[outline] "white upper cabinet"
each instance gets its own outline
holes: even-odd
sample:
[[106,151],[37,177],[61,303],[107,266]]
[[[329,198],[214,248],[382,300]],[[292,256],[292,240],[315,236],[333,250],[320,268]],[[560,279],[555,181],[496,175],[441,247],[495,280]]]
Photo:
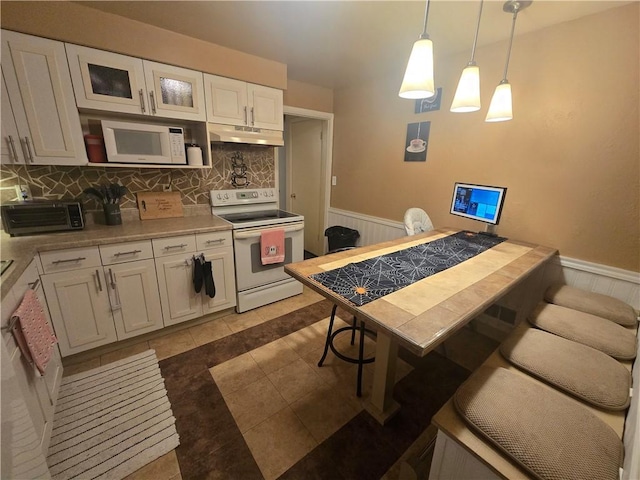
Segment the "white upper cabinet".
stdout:
[[199,72],[154,62],[144,60],[143,64],[145,76],[146,87],[150,104],[151,114],[165,117],[199,121],[206,121],[203,74]]
[[206,98],[207,122],[278,130],[283,131],[283,92],[277,89],[248,83],[223,77],[208,74],[204,74]]
[[199,72],[114,53],[66,43],[66,48],[77,106],[82,108],[134,114],[199,121],[205,121],[206,115],[204,106],[203,75]]
[[20,136],[6,86],[3,72],[0,78],[1,82],[2,95],[1,100],[1,124],[0,129],[2,137],[0,155],[0,163],[12,165],[25,163],[25,157],[20,145]]
[[71,44],[65,44],[77,107],[83,108],[114,111],[137,114],[148,113],[144,77],[144,72],[141,59]]
[[282,90],[272,88],[253,84],[247,84],[247,88],[248,106],[250,109],[249,123],[252,127],[278,130],[282,131],[284,119],[283,112],[283,94]]
[[[27,164],[42,165],[72,165],[87,164],[87,159],[80,122],[74,99],[72,84],[67,65],[64,44],[60,42],[3,30],[2,35],[2,72],[6,90],[3,94],[3,105],[5,104],[5,93],[8,98],[16,129],[12,132],[19,135],[19,141],[14,140],[15,151],[19,157],[23,152]],[[3,136],[8,113],[5,114],[3,106]]]

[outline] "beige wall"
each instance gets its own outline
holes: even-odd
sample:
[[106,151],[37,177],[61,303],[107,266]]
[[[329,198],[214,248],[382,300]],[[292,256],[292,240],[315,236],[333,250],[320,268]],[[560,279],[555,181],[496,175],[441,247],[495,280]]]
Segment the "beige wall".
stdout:
[[2,2],[1,22],[2,28],[116,52],[184,67],[281,89],[287,89],[287,66],[283,64],[206,42],[74,3],[53,1],[49,2]]
[[289,79],[287,89],[284,93],[284,104],[288,106],[333,113],[333,90],[326,88],[305,83]]
[[[476,58],[481,68],[483,110],[468,114],[455,114],[448,112],[461,69],[468,60],[468,54],[436,62],[436,84],[444,88],[441,111],[414,115],[414,103],[397,97],[403,71],[360,87],[334,91],[335,141],[333,172],[339,179],[332,191],[331,206],[399,221],[408,206],[424,207],[436,226],[451,226],[479,230],[484,225],[448,214],[454,181],[508,186],[506,202],[498,232],[507,237],[529,241],[558,248],[561,255],[640,272],[640,237],[639,66],[640,50],[638,2],[516,38],[508,76],[514,91],[514,121],[488,124],[483,120],[493,91],[502,76],[506,51],[506,42],[478,49]],[[404,163],[403,154],[407,123],[431,120],[431,130],[426,163]]]

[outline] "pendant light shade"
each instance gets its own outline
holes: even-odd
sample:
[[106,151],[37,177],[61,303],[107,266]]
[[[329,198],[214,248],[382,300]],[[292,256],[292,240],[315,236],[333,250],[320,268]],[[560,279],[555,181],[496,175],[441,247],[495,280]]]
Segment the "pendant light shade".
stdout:
[[454,98],[451,106],[450,111],[456,113],[464,113],[476,111],[481,108],[480,95],[480,73],[479,68],[475,62],[475,52],[478,36],[483,4],[483,0],[481,0],[480,5],[476,30],[472,49],[471,58],[469,62],[462,72]]
[[434,67],[433,44],[427,33],[427,26],[429,7],[429,0],[426,0],[424,24],[423,32],[413,46],[399,93],[400,98],[415,99],[429,98],[435,95]]
[[511,86],[507,81],[503,81],[497,86],[492,98],[485,122],[497,122],[510,120],[513,118],[512,107],[512,99]]
[[512,106],[512,99],[511,86],[507,79],[507,74],[512,46],[515,27],[518,12],[530,5],[533,1],[517,0],[508,0],[503,6],[503,11],[513,14],[511,32],[504,72],[503,79],[497,87],[492,98],[485,122],[494,122],[507,121],[513,119]]
[[421,38],[414,43],[399,93],[399,97],[410,99],[419,99],[432,97],[435,93],[434,71],[433,64],[433,42],[428,38]]
[[450,110],[451,112],[462,113],[477,111],[481,108],[480,99],[480,70],[478,66],[474,64],[470,64],[464,69],[460,78],[454,98]]

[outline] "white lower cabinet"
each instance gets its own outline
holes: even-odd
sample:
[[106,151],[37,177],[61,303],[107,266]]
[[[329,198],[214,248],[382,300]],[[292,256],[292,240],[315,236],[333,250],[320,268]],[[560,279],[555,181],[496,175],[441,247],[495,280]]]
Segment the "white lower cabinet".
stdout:
[[192,260],[193,254],[178,254],[165,257],[155,260],[156,264],[164,322],[165,326],[172,325],[202,316],[202,295],[195,292],[193,285]]
[[53,323],[59,342],[61,352],[63,356],[70,355],[103,345],[117,341],[116,331],[111,312],[107,287],[103,277],[102,267],[95,268],[91,267],[83,269],[43,275],[42,280]]
[[[121,340],[127,339],[231,307],[236,306],[234,261],[231,232],[225,231],[89,247],[43,252],[39,254],[45,273],[41,278],[62,356],[71,355]],[[204,288],[196,294],[193,283],[193,258],[201,253],[211,262],[216,292],[212,299],[207,295]]]
[[205,293],[203,293],[203,313],[206,314],[232,307],[236,305],[235,272],[233,260],[233,251],[232,246],[202,251],[207,261],[211,261],[216,293],[212,299]]
[[162,316],[155,265],[153,259],[148,259],[104,267],[105,276],[108,282],[109,297],[118,340],[129,338],[163,328]]
[[150,240],[95,247],[46,252],[40,254],[45,271],[56,271],[42,276],[43,283],[52,319],[60,344],[61,355],[66,356],[153,331],[163,327],[155,267]]
[[[2,388],[3,446],[6,441],[7,449],[3,447],[2,464],[3,478],[24,478],[19,474],[36,467],[35,462],[39,454],[46,455],[51,435],[54,412],[63,371],[60,353],[56,346],[43,376],[36,373],[34,365],[30,364],[23,355],[10,331],[4,329],[2,335],[3,346],[11,365],[2,365]],[[36,263],[34,260],[15,284],[12,289],[2,300],[2,326],[8,325],[12,314],[19,305],[27,289],[34,289],[43,309],[45,316],[49,321],[47,304],[43,296]],[[5,381],[18,386],[18,390],[5,388]],[[11,458],[5,458],[4,451],[11,452]],[[29,423],[29,435],[25,429]],[[10,470],[14,472],[16,476],[9,474]],[[43,467],[46,472],[46,463]]]
[[[232,241],[230,232],[213,232],[203,234],[191,235],[154,240],[154,252],[164,320],[165,326],[176,324],[231,307],[236,306],[235,279]],[[203,254],[205,259],[212,262],[212,269],[216,292],[213,298],[207,296],[204,285],[200,293],[195,292],[193,277],[193,263],[195,256]],[[191,245],[190,251],[171,255],[167,254],[174,248],[188,249]],[[197,250],[193,249],[194,244],[196,248],[209,247]],[[210,245],[219,245],[213,249]]]

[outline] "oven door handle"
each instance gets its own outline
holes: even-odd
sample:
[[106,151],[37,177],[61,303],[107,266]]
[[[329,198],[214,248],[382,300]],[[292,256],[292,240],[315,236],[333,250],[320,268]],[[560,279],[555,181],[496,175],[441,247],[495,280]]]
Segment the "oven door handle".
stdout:
[[[245,232],[247,233],[239,232],[234,232],[234,239],[242,239],[259,238],[261,235],[261,231],[253,231],[251,232]],[[289,233],[294,232],[301,231],[304,229],[304,225],[299,225],[292,227],[285,227],[284,229],[285,233]]]

